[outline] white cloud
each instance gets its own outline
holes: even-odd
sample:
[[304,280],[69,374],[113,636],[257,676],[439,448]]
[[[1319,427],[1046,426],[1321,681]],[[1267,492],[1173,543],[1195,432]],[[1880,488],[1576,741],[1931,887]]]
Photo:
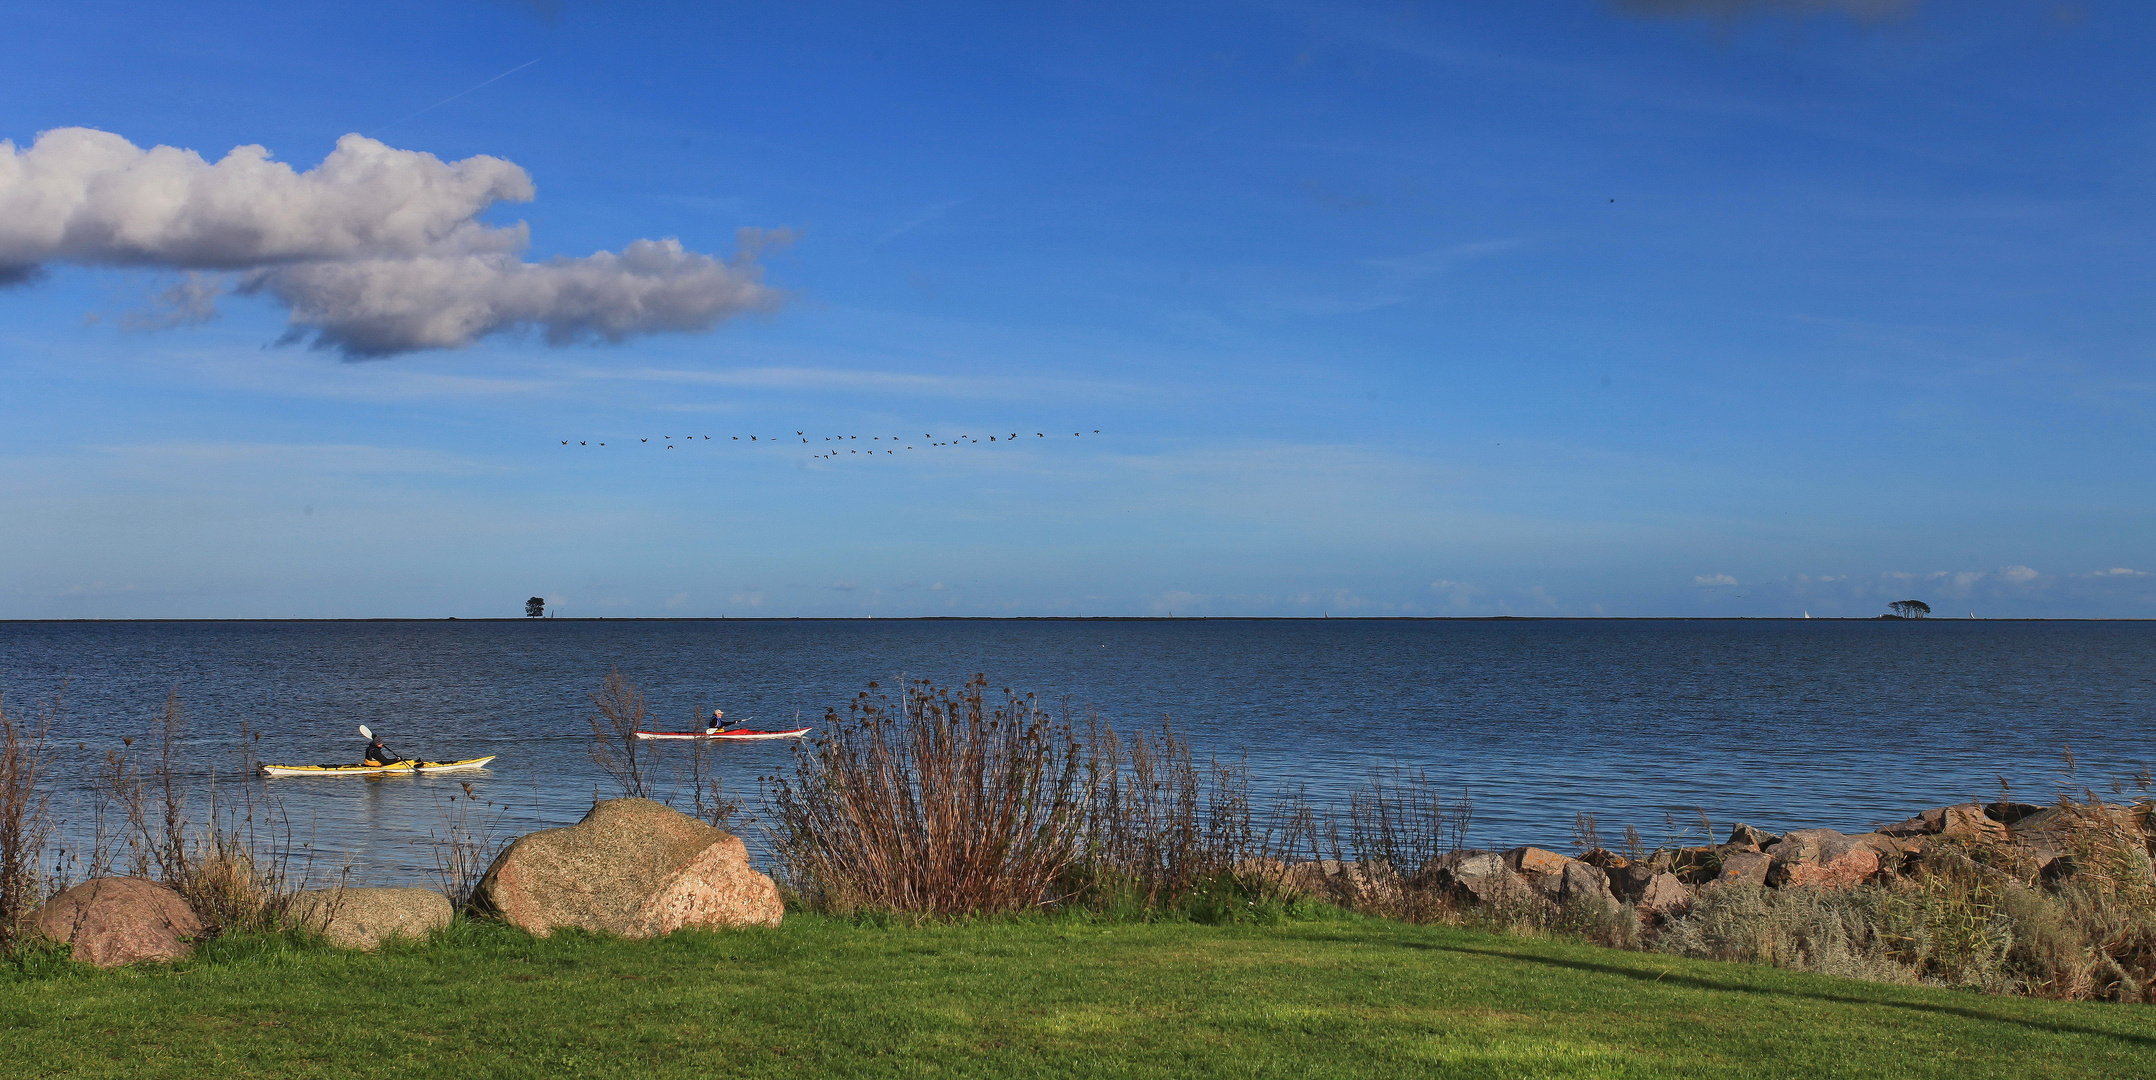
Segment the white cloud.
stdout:
[[2104,570],[2096,571],[2086,576],[2097,577],[2132,576],[2148,576],[2150,572],[2121,567],[2115,567]]
[[1697,586],[1734,586],[1740,583],[1733,576],[1726,574],[1696,575],[1693,582]]
[[539,330],[551,345],[593,340],[616,342],[637,334],[702,331],[735,314],[776,309],[781,295],[761,283],[753,263],[732,263],[684,250],[677,240],[636,240],[621,251],[528,264],[509,254],[482,253],[298,264],[259,271],[242,280],[239,292],[273,294],[291,310],[292,338],[312,336],[318,346],[337,348],[348,355],[370,357],[424,349],[461,347],[491,333],[527,327]]
[[521,167],[484,154],[450,164],[424,153],[397,150],[358,134],[346,135],[318,168],[300,174],[258,145],[240,146],[212,165],[190,150],[160,145],[144,151],[117,135],[85,128],[44,131],[27,150],[0,139],[0,264],[22,271],[48,261],[240,271],[271,263],[373,256],[413,256],[449,244],[467,251],[512,251],[524,246],[524,227],[492,228],[474,221],[476,215],[497,201],[530,201],[535,189]]
[[2018,565],[2013,565],[2000,568],[1999,575],[2002,579],[2011,583],[2020,584],[2031,581],[2040,576],[2039,572],[2030,567]]
[[451,163],[351,133],[316,168],[300,173],[259,146],[241,146],[212,164],[190,150],[164,146],[140,149],[118,135],[80,127],[45,131],[26,150],[0,139],[0,285],[30,282],[51,262],[235,273],[235,282],[194,273],[161,296],[161,309],[131,320],[140,329],[200,322],[214,315],[214,297],[225,289],[274,296],[291,310],[291,335],[359,357],[464,346],[487,334],[532,327],[555,343],[707,329],[731,315],[775,309],[784,295],[762,283],[754,258],[758,247],[791,240],[791,232],[741,231],[742,254],[730,261],[686,251],[674,240],[637,240],[620,251],[527,264],[519,256],[529,242],[527,226],[484,225],[477,216],[496,203],[530,201],[536,190],[523,168],[486,154]]

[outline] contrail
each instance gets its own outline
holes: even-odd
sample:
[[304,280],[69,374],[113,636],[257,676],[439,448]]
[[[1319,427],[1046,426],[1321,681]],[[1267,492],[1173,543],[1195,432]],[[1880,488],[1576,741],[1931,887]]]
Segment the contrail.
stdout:
[[540,57],[534,60],[521,64],[455,95],[448,97],[375,129],[375,133],[402,123],[426,112],[458,99],[516,72],[539,62]]

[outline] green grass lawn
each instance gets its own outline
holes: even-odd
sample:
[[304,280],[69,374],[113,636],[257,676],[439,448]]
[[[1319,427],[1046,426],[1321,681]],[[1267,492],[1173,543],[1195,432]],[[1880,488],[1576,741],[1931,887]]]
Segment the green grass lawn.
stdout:
[[290,946],[276,939],[225,940],[172,967],[0,979],[0,1076],[253,1077],[1096,1076],[2023,1077],[2156,1076],[2156,1014],[2144,1007],[2050,1002],[1888,986],[1570,944],[1352,919],[1225,927],[1035,921],[880,929],[792,914],[783,927],[632,942],[563,934],[542,942],[491,924],[464,924],[435,940],[371,955]]

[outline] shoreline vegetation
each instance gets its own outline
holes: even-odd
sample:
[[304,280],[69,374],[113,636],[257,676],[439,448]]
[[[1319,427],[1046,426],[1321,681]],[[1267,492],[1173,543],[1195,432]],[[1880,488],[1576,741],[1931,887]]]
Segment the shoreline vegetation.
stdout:
[[[2110,801],[2068,779],[2050,805],[2017,802],[2003,786],[1996,802],[1936,808],[1869,834],[1800,829],[1774,836],[1742,824],[1668,820],[1653,841],[1632,826],[1606,842],[1593,815],[1575,817],[1570,855],[1535,846],[1495,852],[1470,848],[1475,806],[1405,769],[1377,769],[1343,804],[1316,804],[1295,787],[1257,793],[1242,762],[1198,759],[1169,726],[1130,734],[976,677],[957,687],[918,680],[869,687],[827,714],[790,766],[762,777],[762,819],[789,914],[872,928],[1046,920],[1108,926],[1282,927],[1338,918],[1576,943],[1673,960],[1733,961],[1878,982],[2072,1000],[2156,1003],[2156,776],[2120,779]],[[345,871],[316,872],[268,788],[253,781],[253,733],[242,728],[231,766],[199,784],[182,782],[172,749],[186,719],[174,695],[144,733],[110,750],[93,778],[53,776],[51,733],[62,708],[58,696],[0,715],[0,978],[54,978],[75,967],[28,929],[34,908],[77,881],[123,875],[169,885],[196,914],[206,949],[223,939],[312,940],[294,905],[303,890],[352,886]],[[592,759],[623,796],[659,799],[724,830],[742,808],[716,785],[702,747],[671,755],[628,736],[645,721],[641,694],[616,671],[592,694]],[[499,808],[469,790],[445,802],[434,840],[440,892],[461,910],[503,846]],[[96,809],[87,851],[55,849],[50,793],[63,780],[87,784]]]

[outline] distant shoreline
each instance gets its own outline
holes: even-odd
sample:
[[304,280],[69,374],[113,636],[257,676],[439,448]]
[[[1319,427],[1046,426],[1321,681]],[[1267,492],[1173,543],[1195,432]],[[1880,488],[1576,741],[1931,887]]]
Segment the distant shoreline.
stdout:
[[0,618],[0,625],[86,623],[436,623],[452,621],[476,623],[604,622],[928,622],[1348,622],[1782,622],[1909,623],[2028,622],[2156,622],[2156,617],[2016,617],[1893,619],[1874,616],[1344,616],[1340,618],[1290,616],[859,616],[563,617],[276,617],[70,618],[48,619]]

